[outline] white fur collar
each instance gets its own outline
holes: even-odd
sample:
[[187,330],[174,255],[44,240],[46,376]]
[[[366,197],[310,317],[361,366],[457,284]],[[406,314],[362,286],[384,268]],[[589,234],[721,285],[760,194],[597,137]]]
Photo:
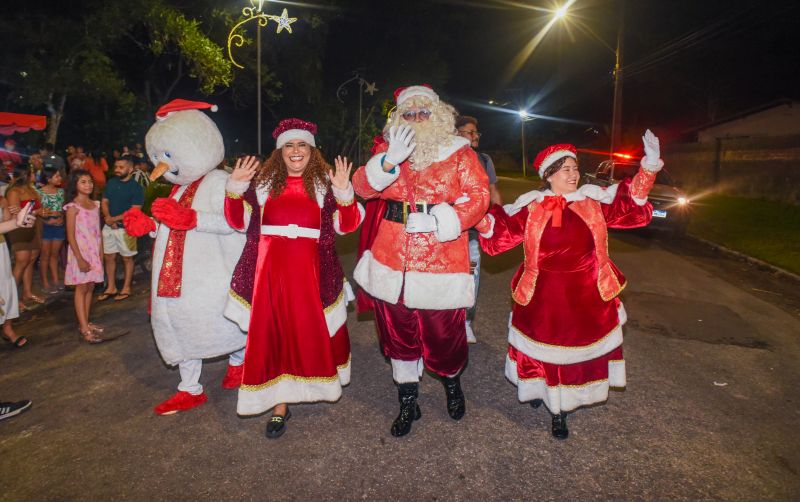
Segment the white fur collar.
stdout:
[[[577,191],[564,195],[567,202],[571,202],[583,200],[588,197],[602,203],[608,204],[612,202],[616,194],[618,184],[612,185],[606,188],[595,185],[588,184],[580,186]],[[533,202],[541,203],[545,197],[556,195],[552,190],[547,189],[545,190],[534,190],[521,195],[514,203],[503,205],[504,211],[510,216],[512,216]]]
[[[268,199],[271,189],[269,184],[256,187],[256,193],[260,207],[263,207]],[[325,196],[327,192],[327,187],[319,183],[315,183],[315,190],[316,200],[320,208],[322,208],[324,204]]]
[[470,144],[470,141],[460,136],[452,135],[450,138],[451,140],[449,145],[445,146],[439,146],[436,161],[439,162],[444,161],[461,148]]

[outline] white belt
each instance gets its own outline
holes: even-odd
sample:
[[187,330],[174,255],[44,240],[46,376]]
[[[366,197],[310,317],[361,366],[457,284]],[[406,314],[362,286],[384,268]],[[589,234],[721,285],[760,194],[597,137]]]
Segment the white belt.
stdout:
[[301,227],[295,224],[292,224],[283,226],[273,225],[261,225],[261,235],[277,235],[295,239],[299,237],[318,239],[320,235],[320,230],[306,227]]

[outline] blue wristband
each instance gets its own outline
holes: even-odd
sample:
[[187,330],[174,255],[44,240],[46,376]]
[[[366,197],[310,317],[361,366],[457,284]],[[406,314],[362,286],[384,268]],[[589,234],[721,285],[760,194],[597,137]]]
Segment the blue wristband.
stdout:
[[[388,173],[393,174],[397,173],[396,172],[396,166],[397,168],[396,164]],[[386,158],[386,154],[385,153],[382,157],[380,163],[382,167]]]

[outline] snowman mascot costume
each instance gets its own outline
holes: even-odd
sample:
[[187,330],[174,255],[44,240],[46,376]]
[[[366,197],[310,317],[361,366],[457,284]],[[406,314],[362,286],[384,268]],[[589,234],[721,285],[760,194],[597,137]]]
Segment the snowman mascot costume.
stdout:
[[225,184],[228,176],[225,171],[216,169],[225,156],[222,137],[214,122],[199,109],[217,110],[211,104],[177,99],[163,106],[157,111],[157,121],[146,134],[146,148],[149,158],[156,166],[151,176],[152,181],[162,175],[174,185],[170,197],[157,199],[152,206],[152,213],[158,224],[136,208],[127,212],[124,220],[128,234],[140,236],[150,232],[155,238],[151,291],[151,320],[154,337],[163,360],[170,366],[178,365],[181,380],[176,394],[154,408],[156,414],[167,415],[193,408],[207,402],[207,397],[199,381],[203,359],[230,354],[228,369],[222,384],[223,388],[238,388],[242,379],[243,349],[246,337],[236,324],[226,319],[223,314],[232,274],[245,243],[245,236],[229,227],[224,216]]

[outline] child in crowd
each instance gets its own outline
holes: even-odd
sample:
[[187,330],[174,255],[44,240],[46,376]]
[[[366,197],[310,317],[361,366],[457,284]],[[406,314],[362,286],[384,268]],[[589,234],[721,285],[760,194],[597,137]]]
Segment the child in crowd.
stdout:
[[2,327],[2,337],[17,348],[25,346],[28,341],[26,337],[17,335],[13,328],[11,320],[19,317],[19,309],[16,283],[11,272],[11,265],[8,247],[3,234],[19,228],[31,228],[35,222],[35,216],[30,214],[24,217],[24,213],[18,213],[16,218],[12,218],[8,209],[8,204],[5,198],[0,195],[0,323]]
[[41,208],[39,215],[43,223],[42,243],[40,255],[40,273],[43,289],[47,293],[55,293],[59,291],[59,253],[65,239],[65,233],[63,209],[65,193],[61,187],[63,182],[63,174],[56,166],[44,164],[40,178],[43,186],[37,190],[41,198]]
[[67,238],[69,246],[67,266],[65,274],[65,285],[75,285],[74,301],[79,330],[84,341],[92,344],[104,341],[97,333],[102,332],[102,328],[89,322],[89,317],[95,283],[103,282],[104,277],[100,227],[100,203],[91,199],[94,187],[93,179],[88,171],[81,169],[75,169],[70,173],[65,199],[71,202],[65,205]]

